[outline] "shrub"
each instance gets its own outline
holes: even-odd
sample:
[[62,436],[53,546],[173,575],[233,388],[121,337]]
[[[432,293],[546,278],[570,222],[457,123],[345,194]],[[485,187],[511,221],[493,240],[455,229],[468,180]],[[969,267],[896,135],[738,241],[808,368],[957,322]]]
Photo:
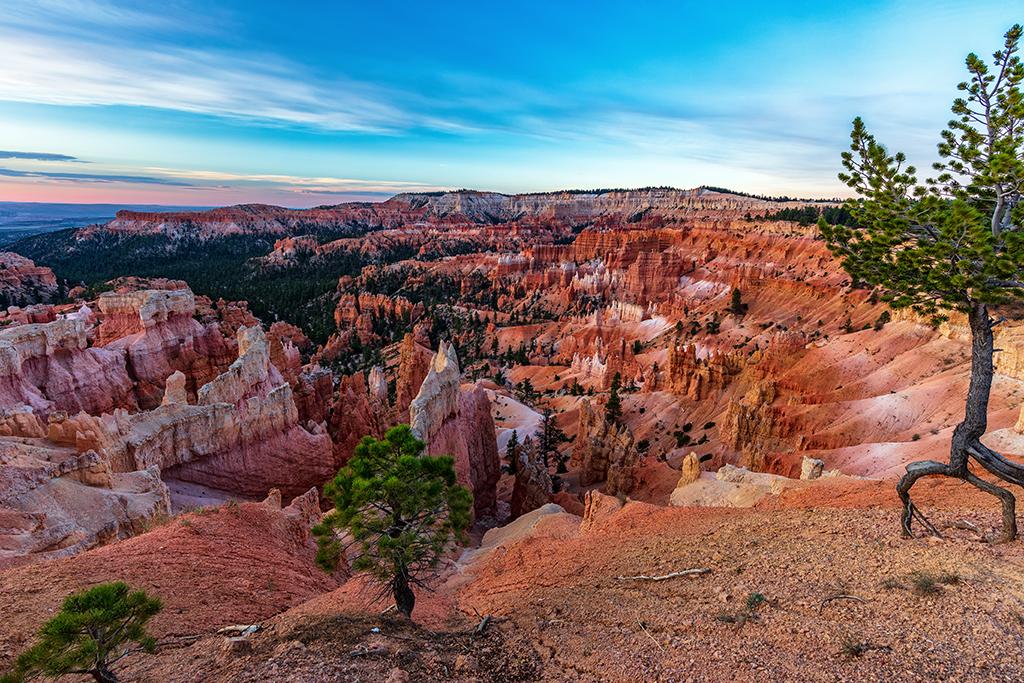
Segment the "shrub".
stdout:
[[123,581],[99,584],[85,591],[70,595],[65,599],[58,614],[44,624],[39,632],[39,642],[18,657],[13,670],[1,678],[2,683],[13,683],[27,680],[40,674],[54,678],[70,674],[90,675],[99,683],[112,683],[118,680],[111,667],[128,654],[138,651],[154,652],[156,640],[146,632],[146,624],[162,607],[161,600],[149,597],[144,591],[132,591]]

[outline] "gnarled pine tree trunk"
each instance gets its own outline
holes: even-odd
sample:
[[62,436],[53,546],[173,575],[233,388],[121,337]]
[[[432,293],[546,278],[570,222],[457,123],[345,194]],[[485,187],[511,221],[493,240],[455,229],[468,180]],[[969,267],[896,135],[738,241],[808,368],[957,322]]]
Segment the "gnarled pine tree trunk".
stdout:
[[118,683],[118,679],[115,674],[104,666],[99,666],[90,672],[93,678],[96,683]]
[[406,617],[410,619],[415,603],[415,595],[408,580],[407,571],[403,568],[395,573],[395,576],[392,581],[392,591],[397,610]]
[[994,372],[993,324],[985,304],[973,301],[968,313],[971,335],[972,363],[964,419],[953,431],[949,464],[932,461],[921,461],[908,464],[906,473],[897,484],[897,491],[903,503],[902,528],[905,536],[912,536],[911,524],[917,518],[927,530],[936,535],[942,536],[913,503],[909,491],[917,480],[926,476],[941,475],[962,479],[999,498],[1002,505],[1002,542],[1016,538],[1015,499],[1011,492],[976,476],[968,469],[968,461],[972,457],[987,470],[1005,481],[1018,484],[1024,483],[1024,468],[1008,461],[980,442],[987,429],[987,413]]

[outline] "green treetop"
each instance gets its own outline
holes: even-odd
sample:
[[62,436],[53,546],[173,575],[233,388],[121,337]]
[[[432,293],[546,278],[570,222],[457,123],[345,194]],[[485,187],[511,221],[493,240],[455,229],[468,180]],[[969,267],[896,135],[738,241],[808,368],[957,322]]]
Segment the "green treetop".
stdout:
[[[313,530],[319,545],[317,560],[324,569],[333,570],[350,546],[356,549],[351,565],[353,570],[367,573],[381,586],[381,596],[391,593],[401,614],[410,617],[416,600],[411,586],[423,586],[436,571],[440,561],[453,542],[462,538],[471,521],[472,496],[466,488],[457,483],[452,456],[421,456],[425,445],[415,437],[408,425],[399,425],[387,431],[383,439],[366,436],[358,444],[351,459],[324,488],[325,497],[334,503],[334,507]],[[347,532],[347,545],[343,545],[338,531]]]

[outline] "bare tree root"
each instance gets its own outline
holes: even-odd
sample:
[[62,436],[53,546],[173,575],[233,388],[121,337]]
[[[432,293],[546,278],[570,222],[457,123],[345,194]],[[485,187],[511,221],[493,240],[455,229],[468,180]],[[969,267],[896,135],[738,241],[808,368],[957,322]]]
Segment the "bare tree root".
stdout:
[[[929,476],[944,476],[960,479],[999,499],[1002,507],[1002,532],[997,540],[1002,543],[1014,540],[1018,534],[1015,513],[1015,497],[1012,492],[975,475],[965,466],[961,467],[934,461],[918,461],[907,465],[905,474],[899,481],[896,488],[903,505],[901,525],[904,537],[913,537],[912,524],[915,519],[931,534],[941,538],[942,534],[924,515],[911,499],[910,490],[919,479]],[[982,444],[979,440],[974,440],[967,449],[967,455],[987,471],[1003,481],[1024,487],[1024,467],[1008,460],[1004,456]]]
[[906,472],[897,484],[896,490],[904,506],[901,521],[902,532],[905,537],[913,537],[912,526],[913,520],[917,519],[927,531],[933,535],[941,538],[942,534],[938,530],[920,511],[911,500],[910,489],[921,477],[940,475],[951,476],[949,465],[932,461],[920,461],[911,463],[906,466]]
[[967,472],[966,480],[982,490],[1000,499],[1002,507],[1002,533],[998,540],[1002,542],[1011,542],[1017,537],[1017,527],[1015,515],[1015,497],[1009,490],[991,483],[978,477],[972,473]]

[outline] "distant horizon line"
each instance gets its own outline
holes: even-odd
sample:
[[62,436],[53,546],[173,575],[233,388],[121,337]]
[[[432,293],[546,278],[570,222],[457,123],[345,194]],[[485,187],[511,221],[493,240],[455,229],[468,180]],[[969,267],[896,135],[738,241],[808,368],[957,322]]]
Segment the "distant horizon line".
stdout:
[[0,205],[69,206],[92,207],[120,207],[127,209],[148,207],[166,209],[187,209],[199,211],[240,206],[260,205],[291,210],[301,211],[353,203],[382,203],[403,195],[438,196],[448,194],[470,193],[499,195],[508,197],[538,195],[577,194],[591,194],[598,195],[616,192],[633,192],[657,190],[682,191],[706,190],[723,194],[730,194],[768,201],[788,201],[818,203],[845,202],[843,197],[805,197],[785,195],[765,195],[711,185],[700,185],[692,188],[682,188],[671,186],[651,186],[579,189],[573,188],[516,192],[506,192],[461,188],[445,190],[398,192],[378,200],[366,199],[343,201],[336,204],[323,204],[311,207],[297,207],[258,202],[245,202],[230,204],[204,205],[145,203],[83,202],[0,200]]

